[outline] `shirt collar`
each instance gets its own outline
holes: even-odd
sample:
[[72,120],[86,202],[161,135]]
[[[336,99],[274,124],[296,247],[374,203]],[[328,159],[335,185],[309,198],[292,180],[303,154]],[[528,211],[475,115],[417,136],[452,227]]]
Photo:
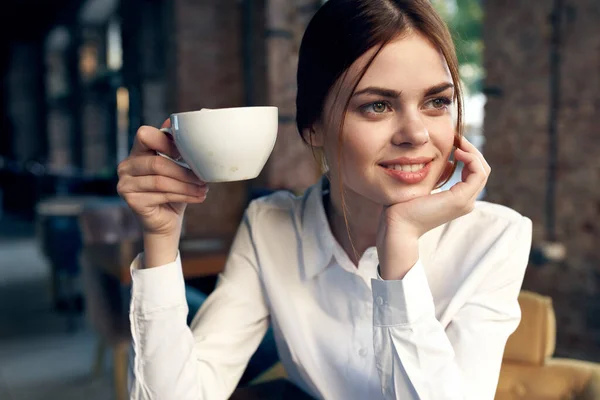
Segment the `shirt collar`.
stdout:
[[[329,180],[324,174],[318,182],[309,188],[303,197],[303,204],[301,214],[301,246],[304,268],[304,276],[306,280],[311,279],[317,275],[323,270],[330,265],[335,256],[336,248],[336,243],[328,222],[323,203],[323,196],[330,191]],[[445,225],[442,225],[425,234],[419,241],[420,247],[420,254],[431,254],[433,251],[435,239],[439,240],[440,233]],[[436,189],[431,193],[438,193],[442,189]]]
[[314,277],[330,264],[333,256],[334,240],[325,212],[323,201],[323,195],[327,193],[329,189],[329,183],[326,177],[322,176],[320,180],[314,185],[308,189],[304,196],[301,217],[302,234],[301,244],[305,276],[306,280]]

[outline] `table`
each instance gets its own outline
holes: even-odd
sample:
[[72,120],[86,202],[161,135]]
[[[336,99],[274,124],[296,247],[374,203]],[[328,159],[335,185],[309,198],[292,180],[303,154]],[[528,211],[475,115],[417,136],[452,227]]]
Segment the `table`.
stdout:
[[[115,391],[115,397],[123,400],[127,398],[127,375],[128,353],[130,339],[129,326],[119,322],[126,317],[127,306],[120,307],[121,311],[112,311],[102,304],[110,304],[109,298],[115,299],[101,287],[92,292],[90,284],[87,293],[88,300],[88,312],[91,321],[102,338],[97,351],[96,365],[102,365],[102,355],[106,347],[104,343],[111,343],[113,358],[113,367]],[[115,284],[123,287],[131,285],[130,265],[132,261],[143,249],[142,241],[138,239],[123,239],[119,240],[117,236],[114,242],[94,242],[85,244],[82,249],[83,260],[87,260],[86,268],[96,273],[105,275],[116,279]],[[223,269],[229,252],[230,240],[224,239],[185,239],[180,242],[180,249],[183,273],[186,279],[218,275]],[[93,318],[94,313],[97,317]]]
[[[218,275],[223,269],[229,252],[230,242],[226,239],[183,239],[180,244],[180,249],[183,273],[186,279]],[[124,285],[131,284],[130,265],[134,258],[144,249],[141,240],[123,240],[116,243],[102,243],[85,245],[83,250],[93,260],[95,265],[110,275],[117,278]]]
[[310,400],[314,399],[308,395],[289,381],[284,379],[278,379],[276,380],[270,381],[237,389],[230,398],[230,400]]
[[36,208],[36,235],[42,251],[49,261],[51,284],[51,297],[56,310],[66,307],[68,319],[67,320],[70,332],[75,329],[75,318],[79,308],[78,304],[81,293],[76,290],[75,281],[80,271],[78,259],[78,255],[82,245],[78,219],[85,208],[94,205],[112,206],[123,201],[119,198],[91,196],[56,196],[38,201]]

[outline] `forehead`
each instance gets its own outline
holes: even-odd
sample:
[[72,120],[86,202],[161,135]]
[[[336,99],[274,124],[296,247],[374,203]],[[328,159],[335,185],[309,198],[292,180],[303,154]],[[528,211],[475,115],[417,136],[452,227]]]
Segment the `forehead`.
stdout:
[[[419,34],[414,33],[395,40],[384,46],[365,73],[358,86],[357,90],[371,86],[381,87],[409,93],[413,91],[419,91],[445,81],[451,81],[451,76],[446,62],[441,52],[429,41]],[[364,67],[377,49],[372,49],[359,58],[352,66],[348,75],[358,74]]]

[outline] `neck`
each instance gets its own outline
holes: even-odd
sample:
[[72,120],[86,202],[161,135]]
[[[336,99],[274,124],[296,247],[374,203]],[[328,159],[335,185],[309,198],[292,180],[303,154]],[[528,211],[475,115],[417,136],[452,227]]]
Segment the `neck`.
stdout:
[[350,190],[346,190],[344,197],[344,204],[346,211],[346,220],[344,217],[344,208],[342,204],[342,200],[341,189],[338,182],[331,181],[330,194],[326,200],[325,207],[328,220],[333,235],[355,265],[358,265],[358,262],[363,253],[370,247],[375,246],[379,219],[382,210],[382,206],[360,196]]

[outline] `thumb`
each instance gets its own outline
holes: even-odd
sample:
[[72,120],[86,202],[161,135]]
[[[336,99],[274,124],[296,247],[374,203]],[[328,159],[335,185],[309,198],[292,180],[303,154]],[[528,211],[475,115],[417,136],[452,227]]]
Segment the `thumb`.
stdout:
[[170,128],[171,126],[171,122],[170,118],[168,118],[162,123],[161,128]]

